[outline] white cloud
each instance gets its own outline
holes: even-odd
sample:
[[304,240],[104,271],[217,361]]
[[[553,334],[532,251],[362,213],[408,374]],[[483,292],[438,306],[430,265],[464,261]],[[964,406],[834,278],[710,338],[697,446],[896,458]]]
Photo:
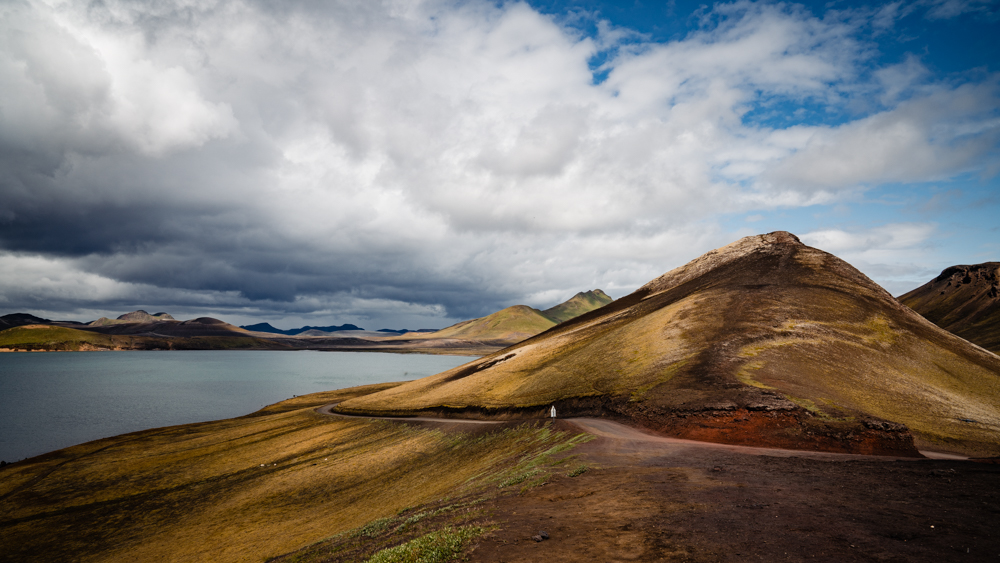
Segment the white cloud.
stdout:
[[982,168],[989,155],[995,155],[1000,137],[1000,116],[997,111],[1000,90],[995,80],[980,84],[967,84],[952,88],[940,87],[928,95],[912,98],[889,110],[835,127],[802,128],[809,133],[808,138],[798,149],[760,176],[776,185],[834,189],[891,182],[918,182],[944,179]]
[[36,2],[9,4],[0,23],[0,34],[6,38],[0,53],[0,83],[4,84],[3,127],[0,132],[13,133],[11,142],[60,143],[68,150],[94,155],[120,146],[156,155],[173,149],[198,147],[210,139],[226,137],[236,131],[237,123],[228,104],[207,101],[191,71],[177,64],[153,60],[156,46],[148,44],[142,29],[105,26],[90,19],[92,12],[70,4],[51,6]]
[[[716,222],[719,214],[834,202],[880,182],[940,180],[986,167],[997,155],[999,89],[993,80],[956,86],[933,84],[916,58],[865,78],[870,46],[857,38],[860,23],[829,17],[820,19],[793,5],[740,2],[715,6],[705,27],[682,40],[658,45],[602,22],[590,39],[521,3],[422,1],[390,2],[256,3],[249,1],[122,2],[22,2],[0,6],[0,142],[10,157],[0,156],[0,188],[7,208],[0,217],[0,241],[7,249],[69,256],[97,295],[157,295],[182,303],[218,300],[219,307],[314,308],[327,312],[352,295],[377,311],[380,303],[408,303],[435,319],[441,305],[462,316],[526,299],[542,307],[550,297],[598,287],[625,291],[729,239]],[[883,111],[838,125],[783,126],[745,119],[753,108],[807,102],[840,109],[859,96],[877,97]],[[588,62],[597,52],[614,48],[605,82],[595,85]],[[9,288],[36,278],[12,273]]]
[[984,13],[988,14],[995,13],[995,0],[923,0],[917,4],[929,6],[926,16],[930,20],[943,19],[950,19],[968,13]]
[[809,232],[799,236],[804,243],[831,253],[848,262],[878,281],[895,296],[908,291],[924,283],[937,272],[936,261],[940,258],[932,251],[936,248],[934,238],[939,232],[936,225],[927,223],[897,223],[874,227],[848,230],[830,229]]

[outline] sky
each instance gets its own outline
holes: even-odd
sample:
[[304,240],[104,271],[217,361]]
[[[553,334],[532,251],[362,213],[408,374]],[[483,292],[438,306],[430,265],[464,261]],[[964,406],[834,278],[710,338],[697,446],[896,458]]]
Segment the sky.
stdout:
[[7,0],[0,4],[0,313],[27,312],[47,318],[87,321],[140,309],[186,318],[212,316],[238,325],[265,321],[280,328],[351,323],[368,329],[439,328],[519,303],[547,309],[581,291],[600,288],[616,299],[703,253],[748,235],[788,229],[808,244],[842,257],[895,295],[920,286],[948,266],[1000,260],[1000,0],[900,0],[889,2],[736,2],[549,0],[518,2],[391,0],[316,1],[192,0],[122,1]]

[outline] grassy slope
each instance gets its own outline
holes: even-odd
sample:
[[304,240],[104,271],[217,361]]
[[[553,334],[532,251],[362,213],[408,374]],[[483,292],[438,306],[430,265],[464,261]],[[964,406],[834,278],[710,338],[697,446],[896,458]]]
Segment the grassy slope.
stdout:
[[609,303],[614,300],[605,294],[602,290],[597,289],[586,292],[579,293],[567,301],[549,309],[542,311],[542,314],[556,323],[561,323],[596,309]]
[[0,331],[0,348],[20,349],[67,350],[96,349],[132,349],[137,343],[146,342],[150,340],[136,337],[116,337],[87,331],[47,325],[27,325]]
[[1000,455],[1000,359],[936,327],[903,306],[865,276],[836,257],[781,236],[746,238],[671,272],[608,307],[576,319],[529,340],[453,370],[341,404],[346,412],[413,412],[444,407],[531,407],[586,397],[615,398],[626,403],[619,410],[626,416],[730,408],[759,409],[777,401],[813,411],[819,424],[871,415],[908,425],[922,445],[982,455]]
[[416,339],[455,339],[489,341],[500,341],[513,343],[535,335],[557,324],[546,317],[538,310],[522,305],[515,305],[501,310],[485,317],[465,321],[433,333],[419,334],[408,333],[399,338]]
[[305,396],[279,403],[248,417],[150,430],[87,443],[23,461],[0,470],[0,537],[4,537],[0,561],[257,561],[301,548],[330,536],[476,485],[489,486],[490,478],[526,456],[537,456],[570,438],[539,426],[453,435],[393,422],[338,418],[316,414],[312,408],[395,385],[385,384]]
[[541,311],[524,305],[518,305],[506,308],[485,317],[464,321],[436,332],[421,334],[409,333],[396,338],[400,340],[424,340],[451,339],[512,344],[541,333],[557,324],[598,308],[613,300],[599,289],[578,294],[565,302],[545,311]]
[[159,349],[231,349],[282,348],[283,346],[264,339],[233,336],[208,336],[173,338],[161,338],[127,335],[111,335],[63,327],[44,325],[28,325],[0,331],[0,349],[73,351],[88,350],[136,350]]
[[995,353],[1000,353],[1000,279],[1000,263],[993,262],[970,266],[954,266],[943,271],[941,275],[918,288],[900,297],[900,301],[942,328]]

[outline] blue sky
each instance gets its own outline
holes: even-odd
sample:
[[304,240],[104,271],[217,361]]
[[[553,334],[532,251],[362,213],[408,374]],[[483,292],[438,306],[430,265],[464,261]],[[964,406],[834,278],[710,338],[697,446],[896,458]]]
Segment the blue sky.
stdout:
[[514,304],[549,307],[583,290],[601,288],[616,298],[702,253],[749,234],[785,230],[848,261],[896,295],[917,287],[949,265],[1000,259],[1000,2],[953,0],[788,3],[395,1],[267,2],[221,0],[99,3],[30,0],[4,3],[0,13],[0,311],[82,320],[143,308],[185,318],[208,315],[239,324],[266,321],[280,327],[353,323],[370,329],[440,327]]

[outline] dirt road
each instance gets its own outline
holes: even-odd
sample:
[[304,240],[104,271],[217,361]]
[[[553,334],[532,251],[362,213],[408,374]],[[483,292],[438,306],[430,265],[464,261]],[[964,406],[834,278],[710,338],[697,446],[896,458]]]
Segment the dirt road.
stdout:
[[[592,433],[597,439],[573,449],[572,454],[591,469],[576,478],[556,473],[546,485],[495,500],[494,512],[499,529],[482,539],[469,558],[477,562],[576,562],[673,561],[714,562],[770,561],[887,562],[1000,561],[1000,466],[950,459],[903,459],[711,444],[654,435],[604,418],[557,419],[554,428]],[[460,426],[474,421],[430,419],[422,423]],[[544,529],[551,539],[537,543],[530,538]]]

